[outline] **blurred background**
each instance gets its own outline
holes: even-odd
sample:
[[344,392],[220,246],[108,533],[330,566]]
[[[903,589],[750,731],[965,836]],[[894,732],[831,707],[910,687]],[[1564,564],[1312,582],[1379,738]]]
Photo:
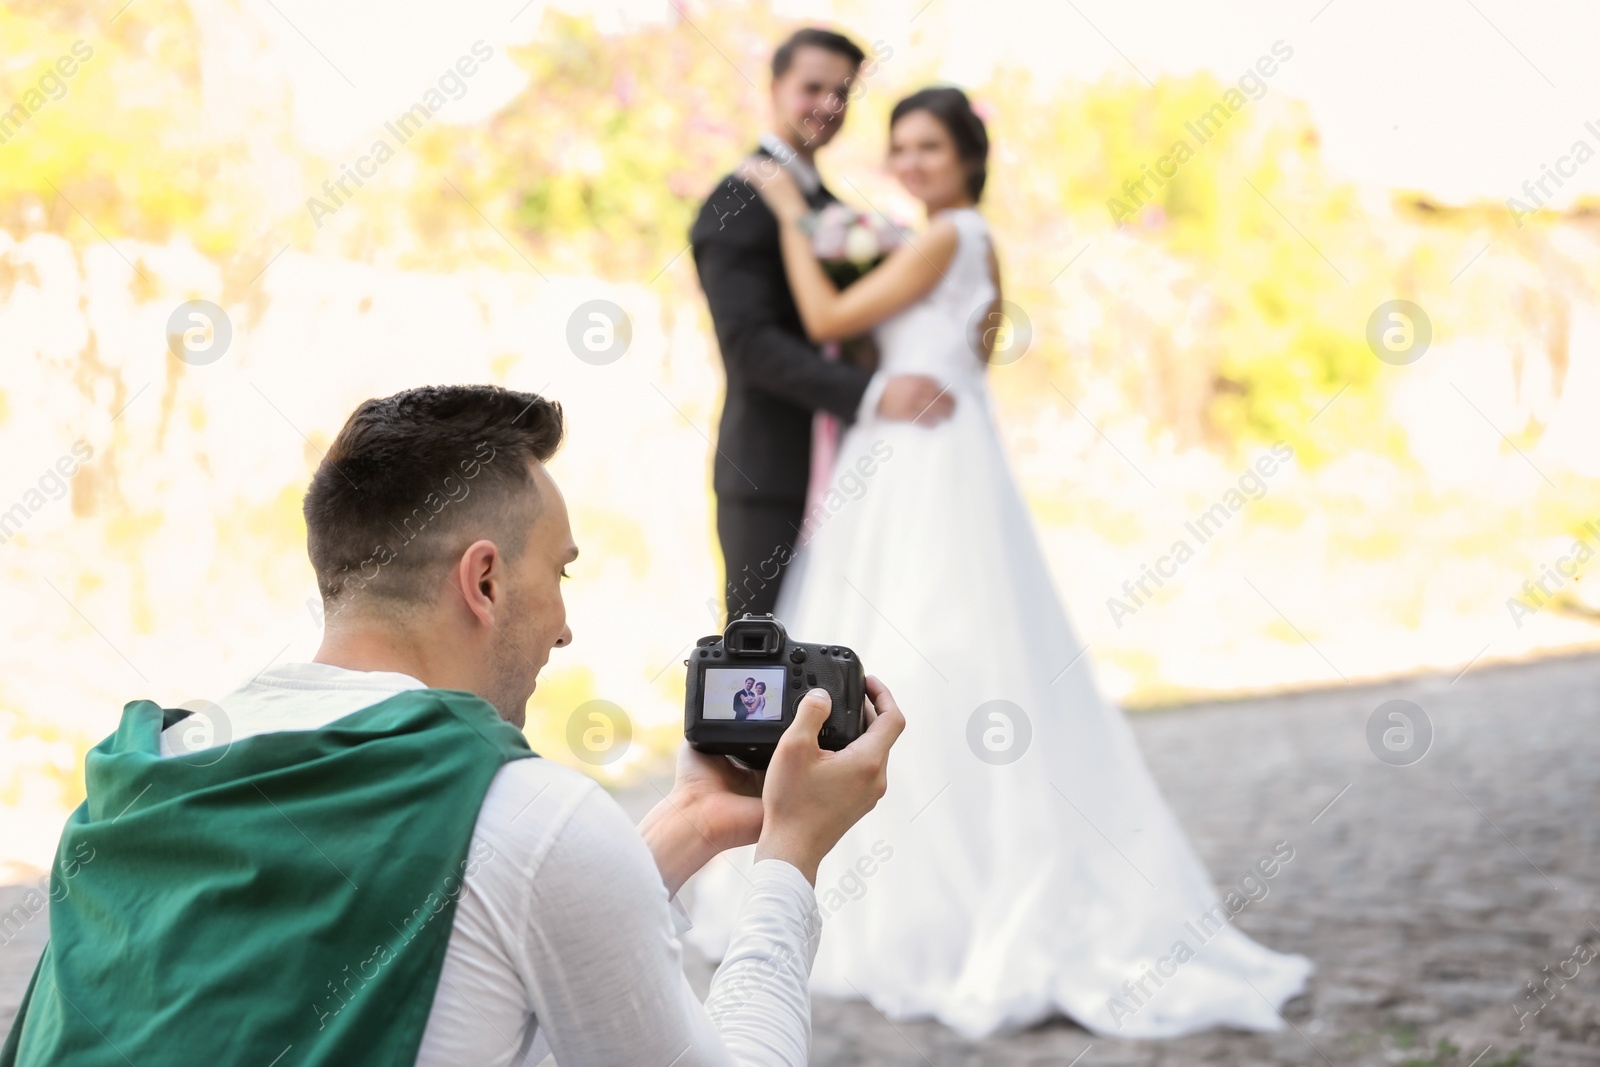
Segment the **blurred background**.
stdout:
[[[1600,644],[1600,582],[1584,580],[1600,542],[1600,92],[1592,56],[1600,15],[1582,3],[1366,3],[1355,0],[1126,5],[1077,0],[1047,10],[1027,0],[794,3],[465,0],[447,5],[297,0],[8,0],[0,16],[0,615],[0,883],[47,868],[63,817],[81,799],[83,751],[113,730],[124,702],[214,700],[272,662],[311,656],[322,626],[299,507],[310,471],[358,401],[426,382],[488,381],[550,394],[568,409],[571,436],[554,464],[583,554],[566,588],[575,644],[555,654],[529,710],[532,746],[621,788],[660,771],[680,734],[685,647],[719,627],[722,598],[709,475],[722,375],[685,239],[695,207],[764,127],[769,50],[802,20],[843,28],[881,58],[820,166],[844,199],[921,222],[881,169],[887,112],[899,96],[933,81],[961,84],[987,117],[994,145],[985,204],[1019,321],[1012,357],[991,370],[1007,444],[1060,587],[1106,690],[1131,710],[1221,696],[1469,669]],[[566,740],[574,710],[596,698],[624,708],[633,737],[603,766],[579,761]],[[581,307],[598,299],[627,317],[617,358],[597,363],[569,340]],[[1261,455],[1291,456],[1267,477],[1250,473]]]

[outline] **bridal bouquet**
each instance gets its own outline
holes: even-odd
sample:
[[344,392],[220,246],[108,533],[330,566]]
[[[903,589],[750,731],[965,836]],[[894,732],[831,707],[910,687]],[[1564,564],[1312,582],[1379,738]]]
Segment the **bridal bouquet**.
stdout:
[[[903,242],[901,231],[881,214],[862,212],[840,202],[832,202],[802,218],[801,229],[811,237],[813,251],[824,270],[837,287],[844,290],[879,264]],[[844,359],[869,371],[877,370],[878,354],[872,336],[868,334],[844,340],[837,345],[838,354]]]
[[814,252],[827,273],[840,289],[848,287],[876,266],[903,242],[900,231],[879,214],[862,212],[839,202],[833,202],[801,219],[801,229],[811,237]]

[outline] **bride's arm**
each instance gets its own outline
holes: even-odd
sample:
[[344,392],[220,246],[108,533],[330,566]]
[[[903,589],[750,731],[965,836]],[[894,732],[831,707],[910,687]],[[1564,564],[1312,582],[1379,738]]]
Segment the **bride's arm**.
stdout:
[[957,242],[957,227],[947,219],[938,220],[891,253],[879,266],[842,291],[838,290],[813,253],[810,237],[799,228],[799,215],[779,218],[785,268],[805,330],[813,341],[820,342],[860,335],[920,299],[936,286],[953,257]]
[[920,299],[937,284],[954,255],[958,237],[954,224],[947,219],[936,221],[891,253],[878,267],[843,291],[837,289],[813,253],[811,239],[798,225],[809,209],[797,186],[784,170],[769,161],[749,161],[742,173],[758,191],[778,221],[785,270],[804,327],[812,341],[821,342],[859,335]]

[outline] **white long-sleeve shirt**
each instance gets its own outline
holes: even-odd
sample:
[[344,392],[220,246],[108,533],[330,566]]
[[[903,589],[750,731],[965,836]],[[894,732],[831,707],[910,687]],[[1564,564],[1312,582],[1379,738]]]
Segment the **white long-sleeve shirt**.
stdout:
[[[754,887],[703,1006],[683,977],[681,935],[688,927],[687,915],[668,895],[653,857],[621,807],[590,778],[546,759],[511,760],[496,774],[480,807],[439,984],[416,1062],[423,1067],[506,1067],[536,1064],[552,1053],[559,1067],[700,1067],[704,1065],[804,1065],[810,1045],[809,975],[822,927],[813,889],[798,869],[783,861],[764,860],[749,871]],[[176,724],[162,734],[162,755],[232,742],[270,731],[316,729],[404,690],[426,687],[404,673],[352,671],[322,663],[277,665],[218,702],[223,712]]]

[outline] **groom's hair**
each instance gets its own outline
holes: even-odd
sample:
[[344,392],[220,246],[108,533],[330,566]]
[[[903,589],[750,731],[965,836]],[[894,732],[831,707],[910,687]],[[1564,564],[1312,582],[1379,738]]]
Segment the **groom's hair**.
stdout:
[[540,507],[529,461],[546,462],[560,446],[564,430],[561,405],[538,395],[489,385],[425,386],[363,402],[349,417],[317,468],[303,501],[309,554],[325,605],[357,591],[386,599],[385,609],[432,602],[441,589],[446,562],[479,537],[490,539],[509,560],[521,552]]
[[807,27],[796,31],[777,48],[773,54],[771,64],[773,81],[781,78],[791,66],[797,51],[805,47],[819,48],[847,58],[854,67],[859,67],[865,58],[865,52],[850,39],[839,33],[815,27]]

